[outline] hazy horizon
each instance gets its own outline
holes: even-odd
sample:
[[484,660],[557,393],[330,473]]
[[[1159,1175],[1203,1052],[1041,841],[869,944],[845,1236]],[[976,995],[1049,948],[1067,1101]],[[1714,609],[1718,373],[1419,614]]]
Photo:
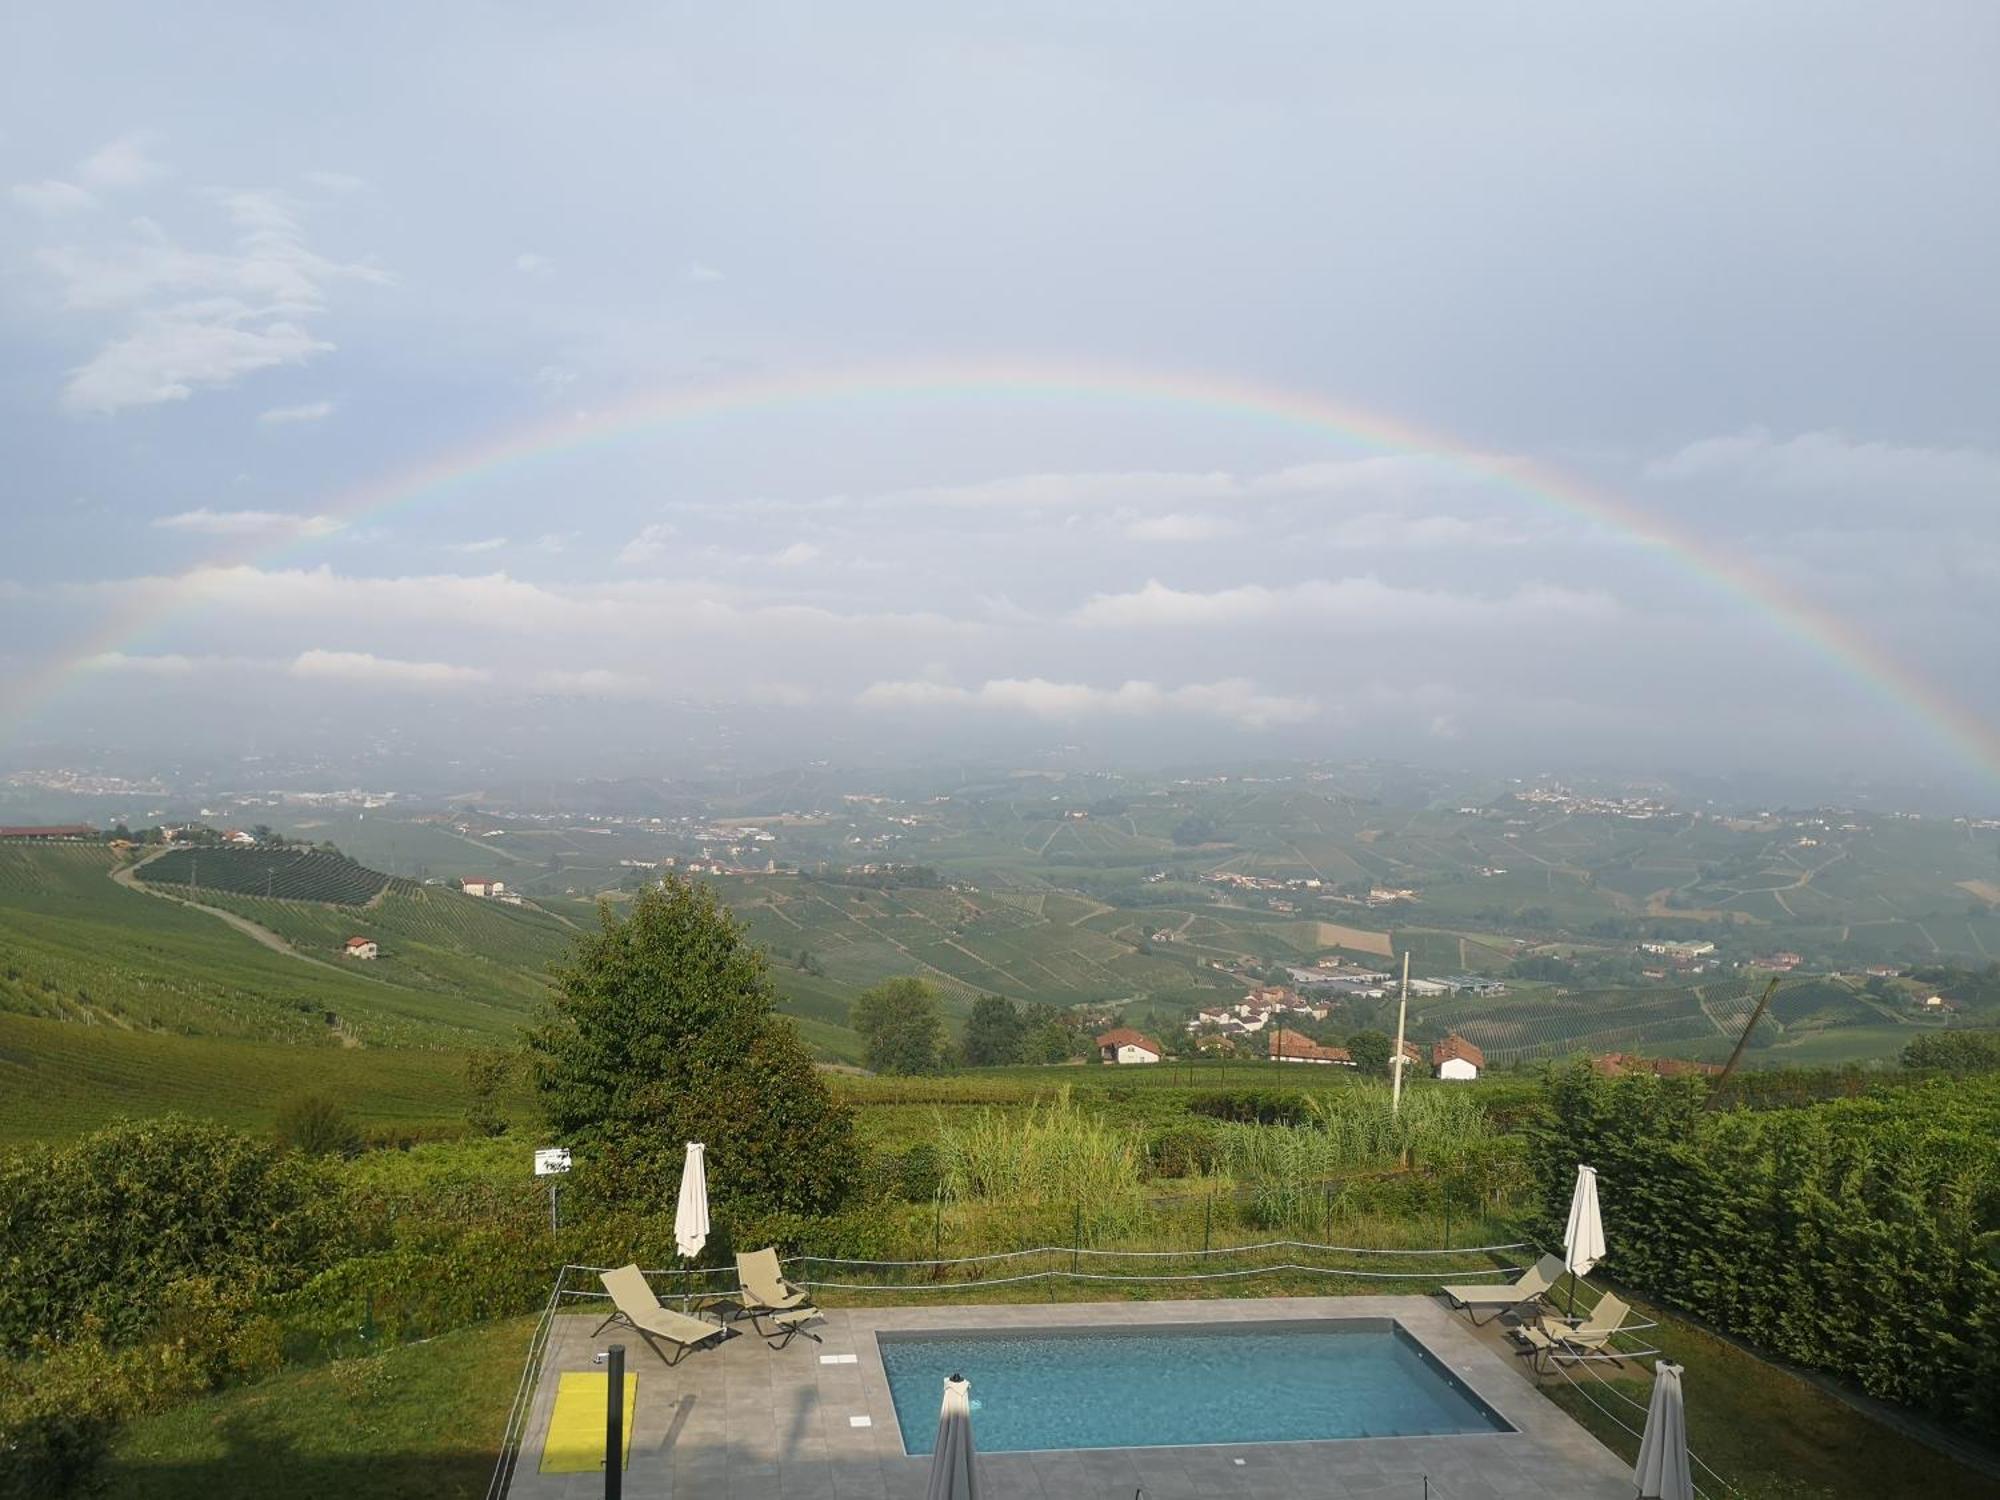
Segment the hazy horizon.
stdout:
[[1558,3],[1507,11],[1269,6],[1250,13],[1024,6],[977,17],[912,5],[558,14],[462,4],[281,22],[247,5],[183,14],[116,5],[28,13],[0,74],[0,430],[11,458],[0,538],[0,767],[319,755],[344,764],[515,765],[538,775],[686,774],[699,766],[1033,758],[1062,745],[1107,765],[1377,756],[1498,773],[1581,766],[1788,787],[1896,787],[1974,814],[2000,809],[2000,691],[1986,618],[2000,573],[2000,297],[1990,271],[2000,220],[2000,16],[1976,6],[1698,8],[1641,16]]

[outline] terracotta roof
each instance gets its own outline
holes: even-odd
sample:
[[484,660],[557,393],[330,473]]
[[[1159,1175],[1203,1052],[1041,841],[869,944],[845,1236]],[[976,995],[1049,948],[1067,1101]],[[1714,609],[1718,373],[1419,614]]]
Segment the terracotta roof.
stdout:
[[1323,1045],[1299,1033],[1280,1027],[1272,1032],[1269,1039],[1269,1055],[1273,1058],[1289,1058],[1352,1064],[1351,1052],[1347,1048]]
[[1484,1058],[1482,1050],[1453,1031],[1434,1045],[1432,1059],[1434,1067],[1453,1059],[1462,1059],[1470,1063],[1476,1068],[1484,1068]]
[[1096,1040],[1100,1048],[1130,1045],[1143,1047],[1159,1055],[1163,1050],[1157,1041],[1132,1028],[1120,1027],[1099,1035]]

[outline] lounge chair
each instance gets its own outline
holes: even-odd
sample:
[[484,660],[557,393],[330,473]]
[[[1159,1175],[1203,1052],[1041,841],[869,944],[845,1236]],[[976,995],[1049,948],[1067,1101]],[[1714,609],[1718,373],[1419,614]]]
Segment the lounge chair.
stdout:
[[[782,1329],[784,1338],[768,1346],[780,1350],[801,1333],[816,1343],[823,1340],[803,1325],[824,1317],[813,1303],[809,1292],[784,1280],[775,1247],[736,1255],[739,1284],[739,1304],[743,1314],[750,1317],[760,1336],[770,1340],[775,1332]],[[773,1324],[769,1332],[762,1326],[765,1319]]]
[[[1467,1311],[1476,1325],[1506,1313],[1533,1305],[1551,1289],[1564,1272],[1564,1261],[1552,1254],[1545,1254],[1513,1284],[1476,1284],[1446,1285],[1439,1290],[1453,1308]],[[1477,1315],[1483,1309],[1489,1316],[1483,1320]]]
[[1550,1360],[1574,1362],[1583,1358],[1605,1358],[1622,1365],[1623,1361],[1610,1341],[1621,1329],[1631,1310],[1620,1298],[1607,1293],[1577,1328],[1541,1323],[1524,1325],[1512,1333],[1522,1347],[1516,1353],[1528,1358],[1534,1367],[1541,1370]]
[[[639,1335],[672,1368],[687,1352],[715,1340],[727,1338],[730,1332],[723,1325],[665,1308],[654,1295],[636,1263],[601,1273],[602,1284],[613,1299],[614,1310],[593,1333],[593,1339],[614,1323],[622,1323]],[[662,1346],[662,1341],[675,1349],[671,1358]]]

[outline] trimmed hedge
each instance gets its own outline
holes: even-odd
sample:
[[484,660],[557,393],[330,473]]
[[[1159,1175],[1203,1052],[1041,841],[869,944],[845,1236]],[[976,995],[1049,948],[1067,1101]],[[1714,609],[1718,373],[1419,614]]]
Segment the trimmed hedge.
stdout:
[[1788,1110],[1707,1112],[1704,1081],[1637,1076],[1606,1080],[1582,1065],[1551,1074],[1551,1121],[1535,1133],[1531,1160],[1544,1200],[1543,1234],[1559,1241],[1576,1163],[1597,1167],[1608,1246],[1606,1273],[1796,1363],[1851,1377],[1869,1394],[1921,1409],[1988,1438],[2000,1437],[2000,1112],[2000,1086],[1938,1084]]

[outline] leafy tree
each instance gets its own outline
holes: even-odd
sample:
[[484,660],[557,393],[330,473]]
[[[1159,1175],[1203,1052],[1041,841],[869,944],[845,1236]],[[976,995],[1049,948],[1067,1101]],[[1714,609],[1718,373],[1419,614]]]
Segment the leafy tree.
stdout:
[[498,1096],[512,1070],[512,1057],[504,1050],[493,1048],[477,1050],[468,1055],[466,1066],[466,1078],[470,1097],[466,1113],[467,1124],[476,1135],[495,1138],[508,1130],[508,1119],[499,1109]]
[[360,1131],[339,1101],[323,1093],[307,1092],[289,1097],[279,1105],[275,1122],[275,1137],[281,1147],[315,1157],[356,1155],[363,1145]]
[[577,940],[567,961],[555,970],[557,993],[527,1037],[536,1091],[554,1138],[577,1150],[580,1190],[638,1202],[672,1197],[687,1141],[706,1143],[711,1200],[720,1208],[815,1214],[836,1209],[858,1167],[851,1111],[834,1098],[789,1021],[777,1015],[764,959],[706,884],[670,875],[635,898],[624,918],[604,905],[599,932]]
[[865,1041],[867,1066],[874,1072],[905,1075],[937,1072],[942,1064],[944,1029],[936,990],[922,979],[907,976],[889,980],[862,993],[851,1006],[850,1025]]
[[1392,1039],[1378,1030],[1361,1030],[1349,1036],[1345,1044],[1358,1071],[1365,1074],[1380,1074],[1388,1070],[1394,1047]]
[[971,1066],[987,1066],[1017,1063],[1023,1059],[1027,1028],[1013,1002],[1001,996],[982,996],[973,1006],[964,1030],[964,1050],[966,1063]]

